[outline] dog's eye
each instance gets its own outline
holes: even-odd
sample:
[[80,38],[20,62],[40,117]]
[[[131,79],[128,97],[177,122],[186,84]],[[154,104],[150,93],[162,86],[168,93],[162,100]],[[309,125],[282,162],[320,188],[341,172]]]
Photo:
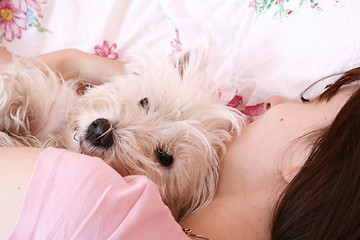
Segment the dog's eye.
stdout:
[[147,107],[149,103],[148,98],[145,98],[141,99],[139,103],[143,108],[147,108]]
[[162,149],[158,148],[156,152],[158,160],[159,160],[160,164],[166,167],[170,167],[173,163],[173,156],[172,156],[168,154],[164,151]]

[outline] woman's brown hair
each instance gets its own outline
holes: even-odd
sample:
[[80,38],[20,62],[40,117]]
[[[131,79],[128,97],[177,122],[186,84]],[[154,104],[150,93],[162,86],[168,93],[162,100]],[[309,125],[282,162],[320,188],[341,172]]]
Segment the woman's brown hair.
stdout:
[[[330,126],[322,130],[314,145],[312,151],[303,167],[283,192],[275,209],[271,234],[272,239],[277,240],[305,239],[310,240],[356,240],[360,239],[360,87],[349,99],[340,111]],[[341,77],[316,99],[321,101],[328,100],[338,91],[341,86],[360,80],[360,66],[347,72]]]

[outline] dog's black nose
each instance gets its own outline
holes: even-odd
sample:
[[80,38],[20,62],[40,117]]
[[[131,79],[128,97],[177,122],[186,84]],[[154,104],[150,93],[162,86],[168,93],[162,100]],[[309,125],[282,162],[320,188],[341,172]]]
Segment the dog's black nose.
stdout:
[[86,140],[90,141],[92,145],[106,148],[110,148],[113,144],[114,142],[112,134],[111,124],[107,119],[99,118],[92,122],[88,128],[88,130],[86,136]]

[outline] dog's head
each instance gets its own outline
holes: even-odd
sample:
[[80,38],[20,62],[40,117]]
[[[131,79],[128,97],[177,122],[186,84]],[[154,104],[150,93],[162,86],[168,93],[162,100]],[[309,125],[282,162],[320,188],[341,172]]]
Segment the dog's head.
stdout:
[[214,195],[217,183],[219,163],[225,152],[225,144],[230,141],[232,135],[239,133],[244,119],[237,110],[223,105],[219,100],[216,92],[208,87],[205,74],[206,56],[198,51],[175,58],[159,58],[152,56],[143,57],[137,63],[128,66],[129,74],[124,76],[117,76],[112,82],[90,89],[80,100],[79,104],[69,116],[69,120],[72,132],[68,138],[78,140],[71,143],[75,149],[89,155],[97,156],[103,159],[123,176],[134,174],[146,175],[157,184],[164,201],[168,205],[176,219],[183,217],[209,201]]

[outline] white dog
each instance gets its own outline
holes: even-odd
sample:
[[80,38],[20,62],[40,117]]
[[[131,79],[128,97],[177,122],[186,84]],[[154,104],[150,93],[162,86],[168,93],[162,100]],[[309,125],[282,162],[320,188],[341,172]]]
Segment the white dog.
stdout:
[[208,88],[205,75],[206,55],[195,51],[178,58],[146,56],[127,66],[129,74],[117,76],[111,81],[99,86],[88,88],[83,95],[78,94],[78,79],[64,81],[51,72],[46,76],[37,68],[29,64],[16,63],[1,67],[0,76],[0,146],[36,146],[40,147],[55,146],[86,154],[100,157],[122,175],[137,174],[146,175],[157,184],[165,204],[169,206],[174,217],[178,220],[204,205],[213,197],[217,184],[219,163],[225,154],[225,144],[231,140],[232,136],[240,132],[244,119],[240,112],[219,102],[216,92]]

